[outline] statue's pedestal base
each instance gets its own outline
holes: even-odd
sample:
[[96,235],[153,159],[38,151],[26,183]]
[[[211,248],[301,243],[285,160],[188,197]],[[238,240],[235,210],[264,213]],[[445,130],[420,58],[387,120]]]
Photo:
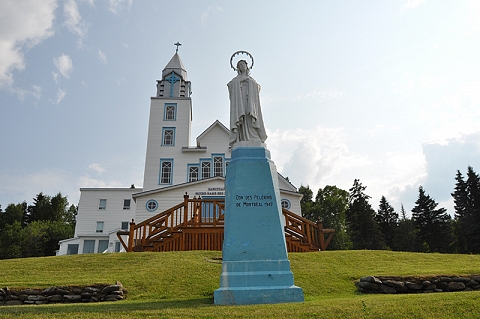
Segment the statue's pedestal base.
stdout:
[[225,186],[225,234],[224,238],[222,272],[220,280],[220,288],[214,292],[214,303],[222,305],[300,302],[304,300],[302,289],[294,285],[287,253],[283,228],[277,172],[274,164],[270,159],[269,151],[262,147],[240,147],[232,150],[232,159],[229,163]]

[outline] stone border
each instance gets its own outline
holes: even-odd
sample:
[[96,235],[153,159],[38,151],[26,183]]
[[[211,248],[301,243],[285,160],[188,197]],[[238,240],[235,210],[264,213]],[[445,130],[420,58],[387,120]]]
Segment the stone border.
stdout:
[[365,293],[381,293],[385,294],[406,293],[421,293],[444,292],[467,291],[480,290],[480,275],[472,275],[470,276],[444,276],[418,277],[379,277],[369,276],[361,278],[360,280],[355,282],[355,284],[359,291]]
[[33,289],[15,290],[7,287],[3,288],[0,288],[0,306],[32,304],[72,303],[102,302],[105,301],[116,301],[126,299],[126,291],[121,283],[117,281],[114,285],[102,284],[98,284],[87,286],[56,286],[44,289]]

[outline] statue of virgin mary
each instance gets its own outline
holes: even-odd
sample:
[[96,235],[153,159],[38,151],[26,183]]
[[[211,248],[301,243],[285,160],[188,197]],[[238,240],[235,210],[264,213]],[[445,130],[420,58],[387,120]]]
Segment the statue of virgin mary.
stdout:
[[234,148],[234,144],[238,142],[247,142],[251,141],[254,143],[246,143],[246,145],[257,146],[261,146],[267,138],[266,131],[264,126],[260,103],[259,93],[261,86],[249,75],[250,70],[245,60],[240,60],[237,64],[237,71],[238,75],[227,84],[229,92],[230,104],[230,139],[229,144],[231,148]]

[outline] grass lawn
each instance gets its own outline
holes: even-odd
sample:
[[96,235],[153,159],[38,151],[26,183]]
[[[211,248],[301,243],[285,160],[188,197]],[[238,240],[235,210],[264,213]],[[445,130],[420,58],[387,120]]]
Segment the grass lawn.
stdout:
[[357,292],[353,282],[361,277],[369,275],[415,276],[480,274],[480,255],[423,254],[380,251],[330,251],[319,253],[295,253],[289,254],[296,285],[303,288],[306,301],[302,303],[238,306],[213,306],[213,291],[218,288],[221,265],[215,258],[221,256],[220,252],[198,251],[193,252],[103,254],[5,260],[0,260],[0,287],[21,288],[44,288],[56,285],[84,285],[120,281],[128,291],[128,300],[110,303],[69,304],[0,307],[0,318],[181,318],[190,317],[261,318],[270,317],[315,318],[480,318],[480,291],[469,292],[399,295],[365,295]]

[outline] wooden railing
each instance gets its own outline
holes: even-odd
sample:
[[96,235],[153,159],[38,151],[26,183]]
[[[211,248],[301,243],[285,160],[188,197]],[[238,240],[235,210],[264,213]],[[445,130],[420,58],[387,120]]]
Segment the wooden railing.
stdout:
[[[183,202],[138,224],[132,220],[129,231],[117,231],[117,236],[127,252],[140,251],[205,250],[222,250],[224,231],[224,199],[189,199],[189,195],[185,193]],[[285,233],[288,250],[301,252],[326,250],[334,233],[334,229],[323,229],[321,222],[314,223],[283,208],[282,212],[285,217]],[[325,234],[330,235],[325,242]],[[128,235],[128,242],[123,241]]]
[[[281,209],[285,218],[285,232],[286,236],[290,235],[295,239],[300,241],[300,245],[308,245],[313,250],[325,250],[333,237],[334,229],[324,229],[321,220],[315,223],[296,214],[285,209]],[[329,234],[327,239],[325,240],[325,234]],[[292,248],[288,250],[293,250]]]
[[[180,234],[185,233],[182,229],[203,227],[206,232],[207,228],[213,228],[223,226],[224,216],[224,200],[203,199],[189,198],[188,193],[184,197],[184,202],[177,205],[138,224],[132,220],[129,231],[121,231],[117,232],[117,236],[127,252],[135,251],[154,250],[160,249],[160,246],[164,246],[169,244],[177,250],[181,250],[184,241],[178,240]],[[123,239],[124,235],[128,235],[128,244]],[[214,233],[218,233],[218,231],[210,231]]]

